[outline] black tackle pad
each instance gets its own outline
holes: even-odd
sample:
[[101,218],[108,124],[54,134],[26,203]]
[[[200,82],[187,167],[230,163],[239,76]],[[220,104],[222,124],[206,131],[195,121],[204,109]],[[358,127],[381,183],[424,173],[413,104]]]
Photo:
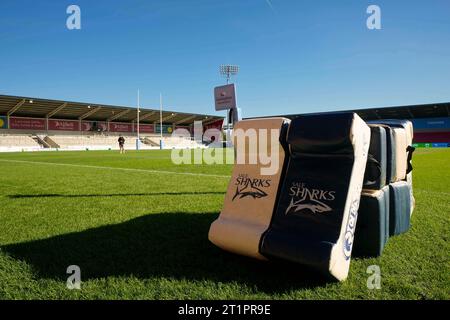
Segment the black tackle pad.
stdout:
[[386,185],[387,163],[387,151],[386,130],[383,126],[373,125],[369,125],[371,132],[371,139],[368,158],[365,173],[363,189],[377,190],[382,189]]
[[390,191],[390,222],[389,220],[390,228],[390,236],[398,235],[404,233],[408,231],[410,227],[411,207],[411,186],[408,182],[404,181],[400,181],[389,185]]
[[288,165],[282,187],[278,205],[269,228],[263,237],[260,250],[264,256],[284,259],[311,266],[342,281],[347,277],[359,202],[370,140],[370,129],[355,113],[336,113],[334,114],[301,116],[293,120],[289,129],[287,142],[290,150]]
[[380,256],[389,238],[389,225],[390,193],[389,186],[386,186],[380,190],[363,192],[361,198],[355,235],[353,253],[353,257],[376,257]]

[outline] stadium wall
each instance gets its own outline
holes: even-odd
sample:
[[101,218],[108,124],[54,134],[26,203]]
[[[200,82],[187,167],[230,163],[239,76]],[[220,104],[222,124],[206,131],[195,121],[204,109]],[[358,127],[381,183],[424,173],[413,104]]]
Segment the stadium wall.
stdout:
[[[10,117],[9,122],[6,116],[0,116],[0,131],[18,133],[17,132],[34,134],[39,133],[46,133],[54,131],[59,133],[64,132],[68,132],[72,134],[76,132],[82,133],[87,132],[129,133],[137,133],[137,125],[133,123],[107,122],[103,121],[86,121],[62,119],[51,119],[24,117]],[[147,124],[141,123],[138,130],[142,133],[150,133],[159,134],[161,128],[159,124]],[[163,134],[170,135],[174,129],[182,128],[192,132],[192,127],[169,124],[163,124],[162,129]]]

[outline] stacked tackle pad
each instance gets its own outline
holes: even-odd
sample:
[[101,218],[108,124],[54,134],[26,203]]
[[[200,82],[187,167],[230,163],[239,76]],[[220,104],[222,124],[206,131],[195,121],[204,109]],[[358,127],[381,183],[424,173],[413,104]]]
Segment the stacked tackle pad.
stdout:
[[[209,240],[224,250],[264,260],[271,259],[281,259],[309,266],[340,281],[345,280],[348,274],[351,257],[375,257],[381,254],[390,236],[401,234],[408,230],[413,206],[411,164],[413,131],[411,121],[389,120],[366,123],[355,113],[339,112],[325,114],[300,116],[291,121],[284,118],[250,119],[238,122],[234,129],[234,140],[237,160],[227,192],[223,209],[218,219],[212,223],[209,233]],[[267,170],[267,165],[254,153],[277,154],[278,170]],[[260,138],[267,134],[268,145],[258,143],[258,148],[254,148],[248,138],[253,135]]]

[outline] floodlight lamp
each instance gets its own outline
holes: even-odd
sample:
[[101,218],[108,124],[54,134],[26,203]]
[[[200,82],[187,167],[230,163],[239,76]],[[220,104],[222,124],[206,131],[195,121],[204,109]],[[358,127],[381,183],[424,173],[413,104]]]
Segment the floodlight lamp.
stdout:
[[236,75],[239,71],[239,66],[233,65],[221,65],[220,68],[220,73],[224,75]]
[[227,80],[227,84],[228,83],[232,75],[236,75],[239,71],[239,66],[233,65],[221,65],[220,68],[220,73],[225,76],[226,76]]

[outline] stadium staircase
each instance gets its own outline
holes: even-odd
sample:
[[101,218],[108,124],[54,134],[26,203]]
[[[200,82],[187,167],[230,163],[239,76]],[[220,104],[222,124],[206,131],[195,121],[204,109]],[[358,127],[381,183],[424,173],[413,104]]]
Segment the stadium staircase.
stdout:
[[44,140],[45,143],[49,145],[50,148],[60,148],[60,145],[58,144],[54,141],[48,136],[45,136],[43,140]]
[[45,137],[43,138],[37,135],[32,135],[31,138],[42,148],[51,148],[51,146],[45,141]]
[[151,139],[147,137],[145,137],[141,139],[142,142],[147,145],[154,147],[159,147],[160,144]]

